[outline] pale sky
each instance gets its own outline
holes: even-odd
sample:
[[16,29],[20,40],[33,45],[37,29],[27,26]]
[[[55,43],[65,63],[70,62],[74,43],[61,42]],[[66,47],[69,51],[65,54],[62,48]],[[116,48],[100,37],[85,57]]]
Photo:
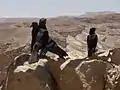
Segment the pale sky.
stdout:
[[57,16],[69,14],[74,15],[78,15],[82,13],[88,12],[92,12],[107,11],[113,11],[120,12],[120,0],[0,0],[0,17],[46,17]]

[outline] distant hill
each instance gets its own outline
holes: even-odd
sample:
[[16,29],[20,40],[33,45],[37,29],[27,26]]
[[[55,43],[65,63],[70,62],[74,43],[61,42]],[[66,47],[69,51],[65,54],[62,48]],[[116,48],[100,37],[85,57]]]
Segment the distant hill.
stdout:
[[92,17],[100,15],[113,14],[117,13],[116,12],[108,11],[104,11],[100,12],[89,12],[85,13],[79,17]]
[[0,18],[0,23],[13,23],[23,21],[29,21],[27,22],[32,21],[36,21],[40,18]]

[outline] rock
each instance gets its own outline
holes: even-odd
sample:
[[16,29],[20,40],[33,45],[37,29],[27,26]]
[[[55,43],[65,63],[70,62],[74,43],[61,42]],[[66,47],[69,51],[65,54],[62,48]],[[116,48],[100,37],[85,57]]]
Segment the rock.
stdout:
[[4,79],[5,81],[6,71],[6,67],[9,63],[10,62],[7,56],[0,54],[0,87],[2,83],[3,84]]
[[106,76],[105,74],[106,84],[105,82],[106,86],[105,84],[105,90],[119,90],[120,88],[120,66],[112,65],[110,66],[108,66],[110,67],[106,69]]
[[6,66],[8,65],[9,61],[9,59],[6,55],[0,54],[0,69],[2,69]]
[[76,68],[76,72],[80,78],[80,79],[82,82],[83,86],[83,90],[104,90],[104,83],[105,85],[104,75],[107,65],[107,64],[100,60],[92,60],[88,61],[84,61]]
[[30,54],[23,53],[19,55],[20,56],[15,57],[14,61],[15,65],[15,69],[17,66],[23,65],[26,61],[28,61],[29,56],[30,58]]
[[117,81],[116,88],[115,86],[114,90],[120,90],[120,76],[119,79]]
[[117,41],[116,39],[115,46],[116,48],[120,48],[120,39],[118,39]]
[[59,90],[57,85],[57,82],[52,73],[50,70],[51,70],[51,68],[47,68],[52,66],[47,66],[50,65],[46,63],[48,63],[48,60],[46,59],[41,59],[37,62],[35,63],[29,64],[27,60],[28,60],[30,55],[24,54],[22,55],[21,55],[16,58],[15,59],[14,63],[9,66],[8,72],[6,80],[3,85],[2,90]]
[[[43,81],[44,82],[40,81],[39,80],[37,77],[33,76],[34,75],[27,72],[26,73],[20,72],[22,73],[17,73],[13,75],[12,82],[11,80],[8,84],[8,86],[7,90],[50,90],[45,86],[45,82]],[[41,78],[43,77],[42,75]]]
[[111,58],[112,62],[116,64],[117,65],[119,65],[120,63],[120,48],[116,48],[115,50],[114,48]]
[[101,54],[97,55],[100,57],[105,56],[107,57],[109,55],[109,51],[111,50],[105,50],[107,51],[103,51],[103,53],[98,52]]
[[119,49],[115,49],[113,50],[108,50],[99,54],[98,55],[98,56],[91,58],[83,58],[82,56],[82,59],[70,59],[74,56],[71,56],[68,60],[64,61],[64,60],[59,58],[58,60],[50,59],[52,58],[47,57],[44,59],[39,59],[38,62],[35,62],[30,64],[29,65],[28,60],[30,56],[29,54],[22,54],[16,57],[13,62],[11,62],[10,66],[9,66],[6,78],[4,83],[2,84],[3,86],[1,90],[75,90],[119,90],[120,86],[120,66],[119,66],[112,61],[114,60],[118,61],[119,59],[118,55],[116,56],[116,52],[118,53],[119,51]]
[[83,90],[82,87],[82,83],[79,78],[79,77],[76,72],[74,67],[73,66],[68,64],[66,67],[65,66],[61,73],[60,84],[60,86],[61,90]]
[[[83,58],[87,56],[86,51],[84,48],[86,47],[82,47],[83,45],[82,44],[84,43],[80,42],[73,37],[72,36],[68,36],[66,39],[66,40],[68,44],[66,48],[68,49],[68,54],[72,60],[73,59]],[[78,39],[78,38],[77,37],[77,39]]]
[[78,40],[78,41],[84,43],[82,44],[87,44],[87,35],[89,35],[85,32],[81,32],[83,33],[81,34],[76,35],[75,39]]
[[108,67],[109,63],[104,62],[101,60],[92,60],[92,59],[88,61],[85,60],[87,59],[77,59],[79,60],[74,60],[70,62],[64,67],[62,72],[61,73],[61,78],[60,83],[61,81],[60,85],[62,89],[63,90],[74,90],[72,89],[79,90],[104,90],[105,86],[105,82],[104,75],[106,72],[106,68]]
[[[110,50],[110,48],[114,48],[115,46],[115,44],[116,38],[112,36],[107,36],[105,43],[104,41],[105,47],[108,47]],[[112,41],[112,42],[111,43],[111,41]]]

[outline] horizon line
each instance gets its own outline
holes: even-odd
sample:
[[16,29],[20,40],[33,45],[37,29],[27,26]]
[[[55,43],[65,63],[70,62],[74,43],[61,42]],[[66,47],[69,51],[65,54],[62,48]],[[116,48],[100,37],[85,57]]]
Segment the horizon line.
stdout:
[[63,13],[59,15],[51,16],[1,16],[0,19],[11,18],[43,18],[43,17],[47,18],[51,18],[64,17],[70,16],[73,17],[78,16],[82,16],[86,14],[93,13],[103,13],[107,12],[116,13],[120,13],[120,11],[99,11],[97,12],[90,12],[76,13]]

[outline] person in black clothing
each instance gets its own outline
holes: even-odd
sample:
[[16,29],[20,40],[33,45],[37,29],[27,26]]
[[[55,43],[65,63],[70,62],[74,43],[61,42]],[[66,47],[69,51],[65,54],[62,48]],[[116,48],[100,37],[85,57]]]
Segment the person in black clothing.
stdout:
[[34,45],[36,40],[36,36],[38,32],[38,23],[36,22],[32,22],[32,25],[29,27],[32,27],[32,31],[31,36],[32,36],[31,45],[31,53],[33,49],[33,47]]
[[89,36],[88,34],[87,39],[88,53],[88,57],[92,56],[93,53],[95,53],[98,40],[98,37],[96,33],[95,34],[96,28],[91,28],[89,32]]

